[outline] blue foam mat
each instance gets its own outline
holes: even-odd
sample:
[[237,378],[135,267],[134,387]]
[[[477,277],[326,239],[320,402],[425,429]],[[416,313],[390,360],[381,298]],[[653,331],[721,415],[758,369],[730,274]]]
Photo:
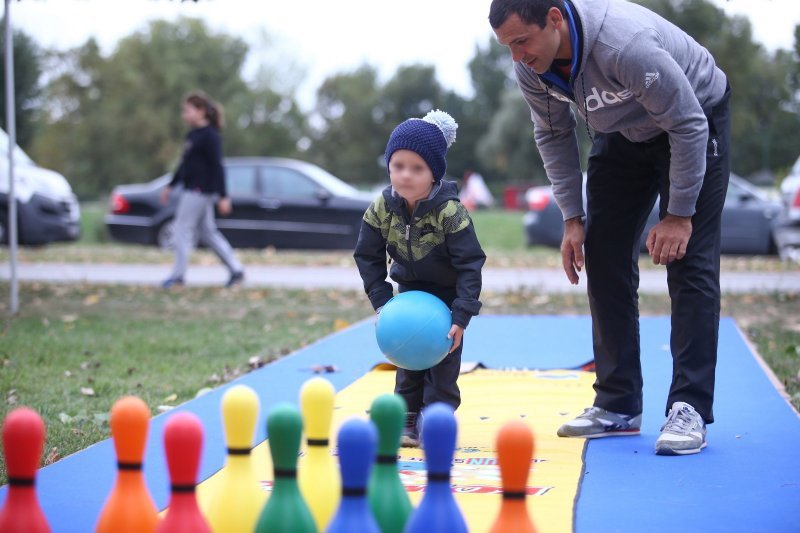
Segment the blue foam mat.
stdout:
[[800,532],[800,417],[779,394],[753,355],[732,319],[722,319],[720,326],[715,402],[715,423],[708,426],[707,448],[697,455],[677,457],[655,456],[653,447],[665,417],[666,400],[672,373],[672,361],[669,349],[669,318],[647,318],[640,321],[644,385],[644,410],[641,436],[589,440],[585,456],[585,473],[576,506],[576,529],[578,533],[623,531],[672,532]]

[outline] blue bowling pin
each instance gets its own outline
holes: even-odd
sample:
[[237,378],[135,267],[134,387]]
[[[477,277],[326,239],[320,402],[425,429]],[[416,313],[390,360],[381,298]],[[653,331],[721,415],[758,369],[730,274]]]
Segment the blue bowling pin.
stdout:
[[453,408],[445,403],[433,403],[422,411],[422,428],[421,439],[427,467],[427,486],[420,504],[412,514],[406,526],[405,533],[422,533],[444,531],[451,533],[468,533],[467,525],[451,491],[450,474],[456,444],[457,426]]
[[342,482],[342,495],[338,510],[328,528],[327,533],[381,533],[378,524],[374,517],[367,498],[367,486],[371,468],[375,460],[378,440],[377,430],[372,422],[358,419],[351,419],[342,425],[338,434],[338,452]]

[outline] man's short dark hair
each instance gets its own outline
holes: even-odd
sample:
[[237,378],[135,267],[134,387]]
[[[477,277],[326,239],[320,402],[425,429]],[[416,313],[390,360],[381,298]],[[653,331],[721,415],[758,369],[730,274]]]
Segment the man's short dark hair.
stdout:
[[493,29],[499,28],[511,15],[516,14],[526,24],[536,24],[542,28],[546,26],[546,16],[550,9],[554,7],[558,9],[566,18],[566,12],[563,0],[493,0],[491,4],[489,18],[490,24]]

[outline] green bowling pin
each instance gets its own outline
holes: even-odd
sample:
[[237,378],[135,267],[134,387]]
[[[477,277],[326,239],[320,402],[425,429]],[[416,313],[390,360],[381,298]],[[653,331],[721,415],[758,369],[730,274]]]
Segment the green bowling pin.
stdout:
[[256,526],[256,533],[312,533],[317,531],[313,517],[300,492],[297,480],[297,462],[302,430],[302,418],[298,408],[285,402],[274,407],[267,420],[267,430],[274,471],[274,482],[272,494],[261,513]]
[[383,533],[401,533],[413,509],[409,498],[400,479],[397,462],[397,456],[405,418],[406,404],[402,397],[394,394],[385,394],[376,398],[371,405],[370,418],[378,428],[379,436],[377,462],[371,473],[368,486],[368,497],[370,506],[382,532]]

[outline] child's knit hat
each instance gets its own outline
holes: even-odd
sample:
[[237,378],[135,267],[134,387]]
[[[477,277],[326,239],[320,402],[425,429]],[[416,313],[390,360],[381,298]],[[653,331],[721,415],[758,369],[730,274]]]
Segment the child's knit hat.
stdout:
[[401,149],[411,150],[423,158],[431,170],[435,180],[439,181],[444,175],[446,168],[446,152],[455,140],[458,125],[448,113],[440,110],[435,110],[430,112],[422,119],[415,118],[404,121],[394,129],[388,141],[385,153],[385,159],[388,171],[389,162],[394,152]]

